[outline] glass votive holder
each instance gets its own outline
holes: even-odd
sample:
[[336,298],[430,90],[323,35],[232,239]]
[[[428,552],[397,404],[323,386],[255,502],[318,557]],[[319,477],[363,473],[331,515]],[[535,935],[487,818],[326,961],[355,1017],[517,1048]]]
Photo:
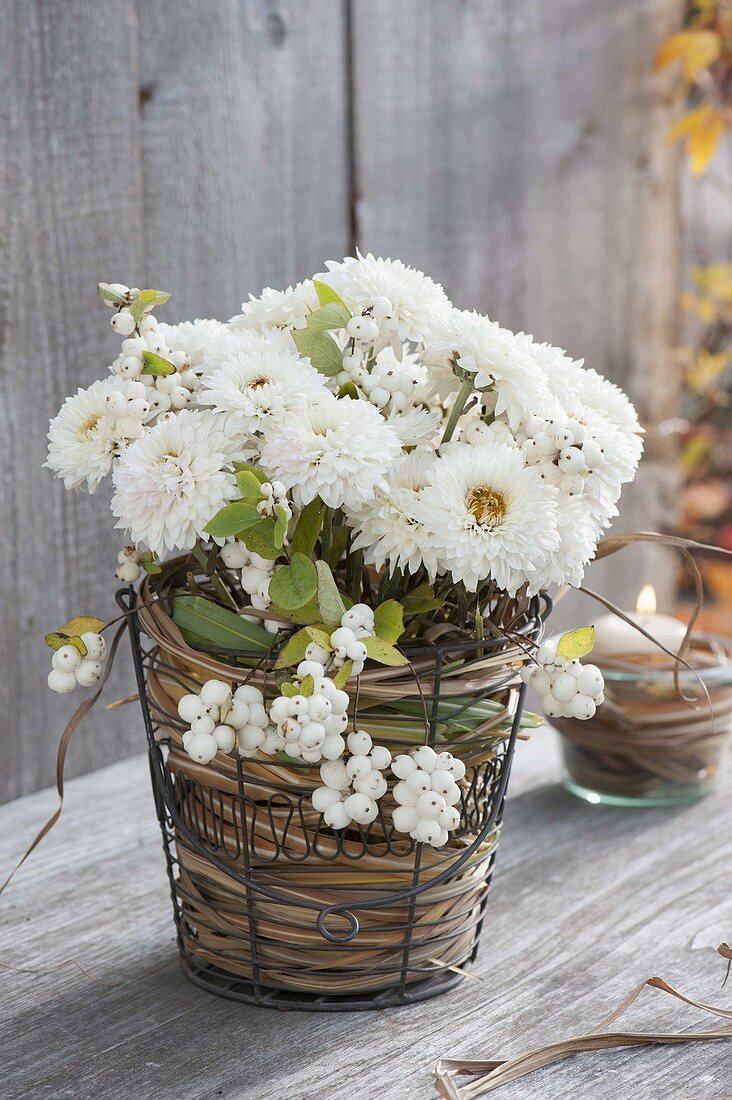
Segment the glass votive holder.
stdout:
[[592,720],[552,719],[552,723],[561,735],[565,773],[562,784],[574,795],[592,803],[630,807],[683,805],[697,800],[713,790],[721,773],[732,730],[732,646],[726,640],[698,634],[686,658],[694,667],[694,673],[681,665],[676,682],[672,660],[644,656],[604,662],[595,655],[594,661],[602,670],[606,685],[605,700]]

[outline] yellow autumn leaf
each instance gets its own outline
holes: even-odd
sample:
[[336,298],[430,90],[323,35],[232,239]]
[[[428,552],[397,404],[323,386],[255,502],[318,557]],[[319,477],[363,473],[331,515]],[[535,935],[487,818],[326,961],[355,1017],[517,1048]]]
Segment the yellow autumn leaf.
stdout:
[[692,174],[699,175],[706,169],[715,151],[724,129],[724,117],[710,104],[705,104],[689,112],[676,122],[669,132],[669,141],[684,140]]
[[686,373],[686,383],[698,393],[704,393],[716,380],[732,359],[730,353],[725,351],[714,354],[703,349],[697,356],[695,361],[688,369]]
[[708,296],[720,302],[732,302],[732,263],[728,262],[712,263],[704,267],[695,268],[691,274],[692,281]]
[[688,82],[692,82],[699,72],[709,67],[720,56],[722,44],[720,36],[712,30],[704,29],[694,29],[680,32],[669,37],[661,44],[654,61],[654,71],[657,71],[680,59],[683,64],[683,75]]
[[91,616],[80,616],[72,619],[60,628],[60,633],[79,636],[87,632],[98,633],[102,630],[105,625],[104,621],[98,618]]
[[588,653],[594,648],[595,640],[595,630],[593,626],[588,626],[575,629],[562,635],[558,641],[556,650],[557,656],[570,660],[580,658]]

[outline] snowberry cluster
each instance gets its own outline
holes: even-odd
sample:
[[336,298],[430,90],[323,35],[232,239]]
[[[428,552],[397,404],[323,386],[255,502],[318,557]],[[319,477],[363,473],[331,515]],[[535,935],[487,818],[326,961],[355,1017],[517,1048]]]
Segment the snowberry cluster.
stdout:
[[347,710],[349,698],[346,692],[337,688],[333,680],[325,676],[323,664],[305,659],[297,666],[297,674],[293,682],[297,693],[290,695],[281,695],[274,699],[270,707],[269,717],[284,740],[287,756],[303,759],[307,763],[338,759],[344,751],[345,743],[342,735],[348,724]]
[[535,656],[536,664],[526,665],[522,670],[522,679],[538,693],[542,700],[543,711],[548,718],[561,717],[588,720],[594,716],[596,709],[604,700],[604,681],[600,669],[592,664],[583,664],[577,659],[570,660],[556,655],[556,646],[549,642],[541,646]]
[[114,425],[116,435],[131,441],[139,437],[143,431],[143,426],[151,415],[151,409],[147,389],[142,382],[124,379],[117,379],[105,399],[105,411]]
[[[112,370],[119,378],[129,381],[139,381],[145,390],[144,396],[148,403],[147,421],[151,422],[158,416],[172,410],[177,411],[187,406],[198,383],[198,377],[192,368],[189,355],[182,350],[174,351],[169,348],[164,337],[158,330],[158,322],[151,312],[145,312],[138,322],[134,319],[130,307],[140,293],[138,288],[128,288],[121,284],[107,284],[109,290],[125,298],[129,304],[121,306],[111,319],[111,324],[116,333],[124,337],[120,354],[112,365]],[[145,373],[145,352],[150,352],[164,359],[175,368],[171,373],[158,375]]]
[[315,809],[323,815],[326,824],[335,829],[343,829],[352,822],[366,826],[376,818],[378,811],[378,801],[387,791],[387,782],[382,773],[391,764],[391,752],[383,746],[374,746],[368,732],[356,731],[348,735],[347,744],[350,755],[347,761],[340,759],[328,760],[320,766],[320,774],[324,785],[313,791],[312,802]]
[[390,346],[380,350],[370,371],[367,367],[364,355],[358,348],[344,355],[342,361],[342,370],[338,375],[336,381],[342,386],[352,381],[368,398],[370,402],[380,408],[386,416],[390,411],[403,412],[413,401],[419,373],[415,357],[407,354],[399,361]]
[[287,492],[283,483],[279,481],[261,483],[260,489],[264,497],[257,506],[257,511],[264,517],[271,518],[275,517],[277,508],[282,510],[288,521],[292,518],[292,510],[287,497]]
[[180,699],[177,713],[190,727],[183,735],[183,746],[188,755],[197,762],[206,764],[213,760],[218,751],[231,752],[236,744],[242,757],[252,757],[258,749],[271,754],[282,747],[281,739],[269,723],[261,691],[253,685],[242,685],[233,692],[229,683],[216,679],[210,679],[202,687],[200,693],[187,694]]
[[118,564],[114,575],[123,583],[132,584],[137,581],[142,572],[142,555],[135,545],[127,545],[118,553],[117,558]]
[[586,477],[602,466],[605,460],[604,450],[579,420],[570,417],[560,420],[532,417],[527,429],[530,433],[521,445],[528,465],[542,465],[550,475],[550,480],[564,492],[573,496],[581,494]]
[[[250,551],[242,541],[235,541],[222,546],[220,557],[227,568],[242,570],[240,576],[242,588],[250,596],[250,603],[253,608],[264,611],[270,606],[269,586],[275,562],[260,556]],[[276,633],[283,625],[275,620],[262,620],[255,616],[241,616],[248,621],[263,625],[271,633]]]
[[73,691],[77,684],[83,687],[92,687],[101,677],[107,653],[106,643],[102,635],[94,632],[87,632],[79,635],[86,649],[86,656],[82,655],[79,649],[71,643],[64,645],[54,651],[52,659],[52,668],[47,680],[49,688],[60,695]]
[[392,814],[395,831],[407,833],[415,840],[439,848],[447,842],[450,833],[456,830],[460,823],[460,813],[456,807],[460,800],[459,781],[465,776],[465,764],[448,751],[437,752],[426,744],[410,754],[397,755],[390,768],[399,781],[391,792],[398,805]]
[[374,635],[374,611],[365,604],[355,604],[341,616],[341,625],[332,632],[330,639],[333,650],[333,662],[336,668],[342,667],[347,661],[353,662],[352,675],[358,676],[362,671],[368,655],[368,651],[363,639]]

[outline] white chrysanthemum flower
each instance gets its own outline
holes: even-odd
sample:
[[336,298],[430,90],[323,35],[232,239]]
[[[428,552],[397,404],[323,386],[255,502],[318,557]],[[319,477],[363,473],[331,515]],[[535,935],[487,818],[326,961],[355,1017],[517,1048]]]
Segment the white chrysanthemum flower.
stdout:
[[392,332],[401,340],[420,341],[436,313],[446,312],[451,305],[442,287],[422,272],[406,265],[402,261],[374,257],[371,253],[364,255],[357,251],[356,257],[348,257],[341,262],[327,261],[328,272],[318,277],[328,284],[357,312],[370,311],[379,327],[382,344],[390,343]]
[[200,373],[204,357],[209,346],[226,330],[226,326],[221,322],[213,319],[196,319],[176,324],[168,324],[160,321],[155,332],[164,338],[168,349],[172,352],[180,351],[186,353],[190,360],[190,366],[196,373]]
[[380,491],[357,513],[351,516],[357,535],[352,544],[352,550],[365,549],[364,559],[367,564],[374,564],[380,571],[386,564],[390,573],[398,568],[414,574],[424,564],[431,581],[435,578],[437,567],[436,555],[430,546],[422,524],[416,517],[415,508],[433,465],[437,459],[436,452],[418,449],[403,457],[390,472],[386,491]]
[[497,417],[505,415],[511,425],[515,426],[528,409],[539,413],[549,397],[549,389],[543,373],[522,345],[521,335],[517,336],[479,313],[453,309],[445,318],[432,325],[430,344],[426,347],[424,359],[436,390],[444,399],[459,388],[460,382],[454,371],[456,366],[463,374],[473,376],[476,389],[489,391],[495,401],[493,411]]
[[616,424],[624,433],[641,433],[643,430],[640,425],[637,412],[628,397],[620,388],[593,369],[584,369],[579,379],[578,396],[583,405],[602,413]]
[[428,485],[424,488],[415,507],[416,517],[423,523],[442,570],[448,570],[456,581],[462,581],[469,590],[476,590],[483,581],[492,578],[499,588],[512,595],[527,582],[530,593],[538,591],[538,579],[550,556],[559,547],[557,490],[542,480],[535,468],[525,466],[522,452],[502,445],[465,446],[439,458],[432,468]]
[[207,412],[186,410],[162,419],[148,432],[128,447],[115,467],[113,478],[116,491],[111,502],[112,513],[118,518],[117,528],[128,530],[134,544],[144,544],[159,557],[168,551],[191,549],[215,513],[236,494],[235,478],[224,469],[227,462],[227,445],[212,416]]
[[86,389],[79,388],[76,394],[67,398],[56,417],[51,421],[48,434],[49,445],[46,466],[63,479],[66,489],[77,488],[85,484],[92,494],[101,480],[110,472],[114,458],[127,441],[114,417],[109,414],[107,399],[110,393],[122,385],[117,378],[109,377],[95,382]]
[[356,510],[373,496],[375,491],[386,488],[385,475],[402,451],[397,434],[389,428],[377,409],[366,401],[347,398],[337,399],[330,394],[318,401],[287,413],[266,431],[261,456],[262,466],[271,476],[292,490],[298,503],[306,504],[318,496],[330,507]]
[[251,436],[263,430],[269,420],[281,418],[288,411],[298,410],[328,393],[324,376],[318,373],[308,361],[273,346],[267,346],[257,350],[239,353],[203,379],[197,398],[199,404],[212,407],[216,412],[225,414],[234,422],[230,428],[243,436]]
[[249,301],[242,304],[242,314],[232,317],[229,323],[235,327],[252,328],[262,331],[270,328],[293,329],[301,329],[307,327],[307,317],[310,312],[318,309],[319,304],[316,292],[311,281],[307,280],[281,291],[266,287],[259,297],[249,296]]
[[587,504],[581,497],[569,496],[560,490],[557,499],[559,544],[533,579],[533,583],[540,589],[569,584],[577,588],[581,584],[586,566],[594,557],[597,547],[598,527],[589,516]]
[[412,407],[400,412],[391,410],[385,418],[388,425],[396,434],[404,447],[427,446],[435,443],[442,423],[442,417],[439,410],[416,407]]
[[297,355],[297,351],[288,331],[275,329],[262,332],[252,328],[236,328],[228,324],[223,325],[207,346],[202,357],[199,372],[202,377],[210,376],[221,367],[236,360],[240,355],[271,349]]

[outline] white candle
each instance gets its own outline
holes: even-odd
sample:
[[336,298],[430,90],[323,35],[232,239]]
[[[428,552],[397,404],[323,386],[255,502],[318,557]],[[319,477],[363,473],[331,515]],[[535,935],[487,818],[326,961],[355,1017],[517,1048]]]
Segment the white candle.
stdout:
[[[611,658],[626,655],[652,655],[663,656],[662,650],[630,625],[614,615],[608,614],[595,621],[595,644],[592,654],[592,659]],[[655,591],[651,585],[645,585],[639,594],[635,613],[628,613],[628,618],[643,628],[658,642],[674,653],[678,651],[686,631],[684,624],[671,616],[655,613],[656,603]]]

